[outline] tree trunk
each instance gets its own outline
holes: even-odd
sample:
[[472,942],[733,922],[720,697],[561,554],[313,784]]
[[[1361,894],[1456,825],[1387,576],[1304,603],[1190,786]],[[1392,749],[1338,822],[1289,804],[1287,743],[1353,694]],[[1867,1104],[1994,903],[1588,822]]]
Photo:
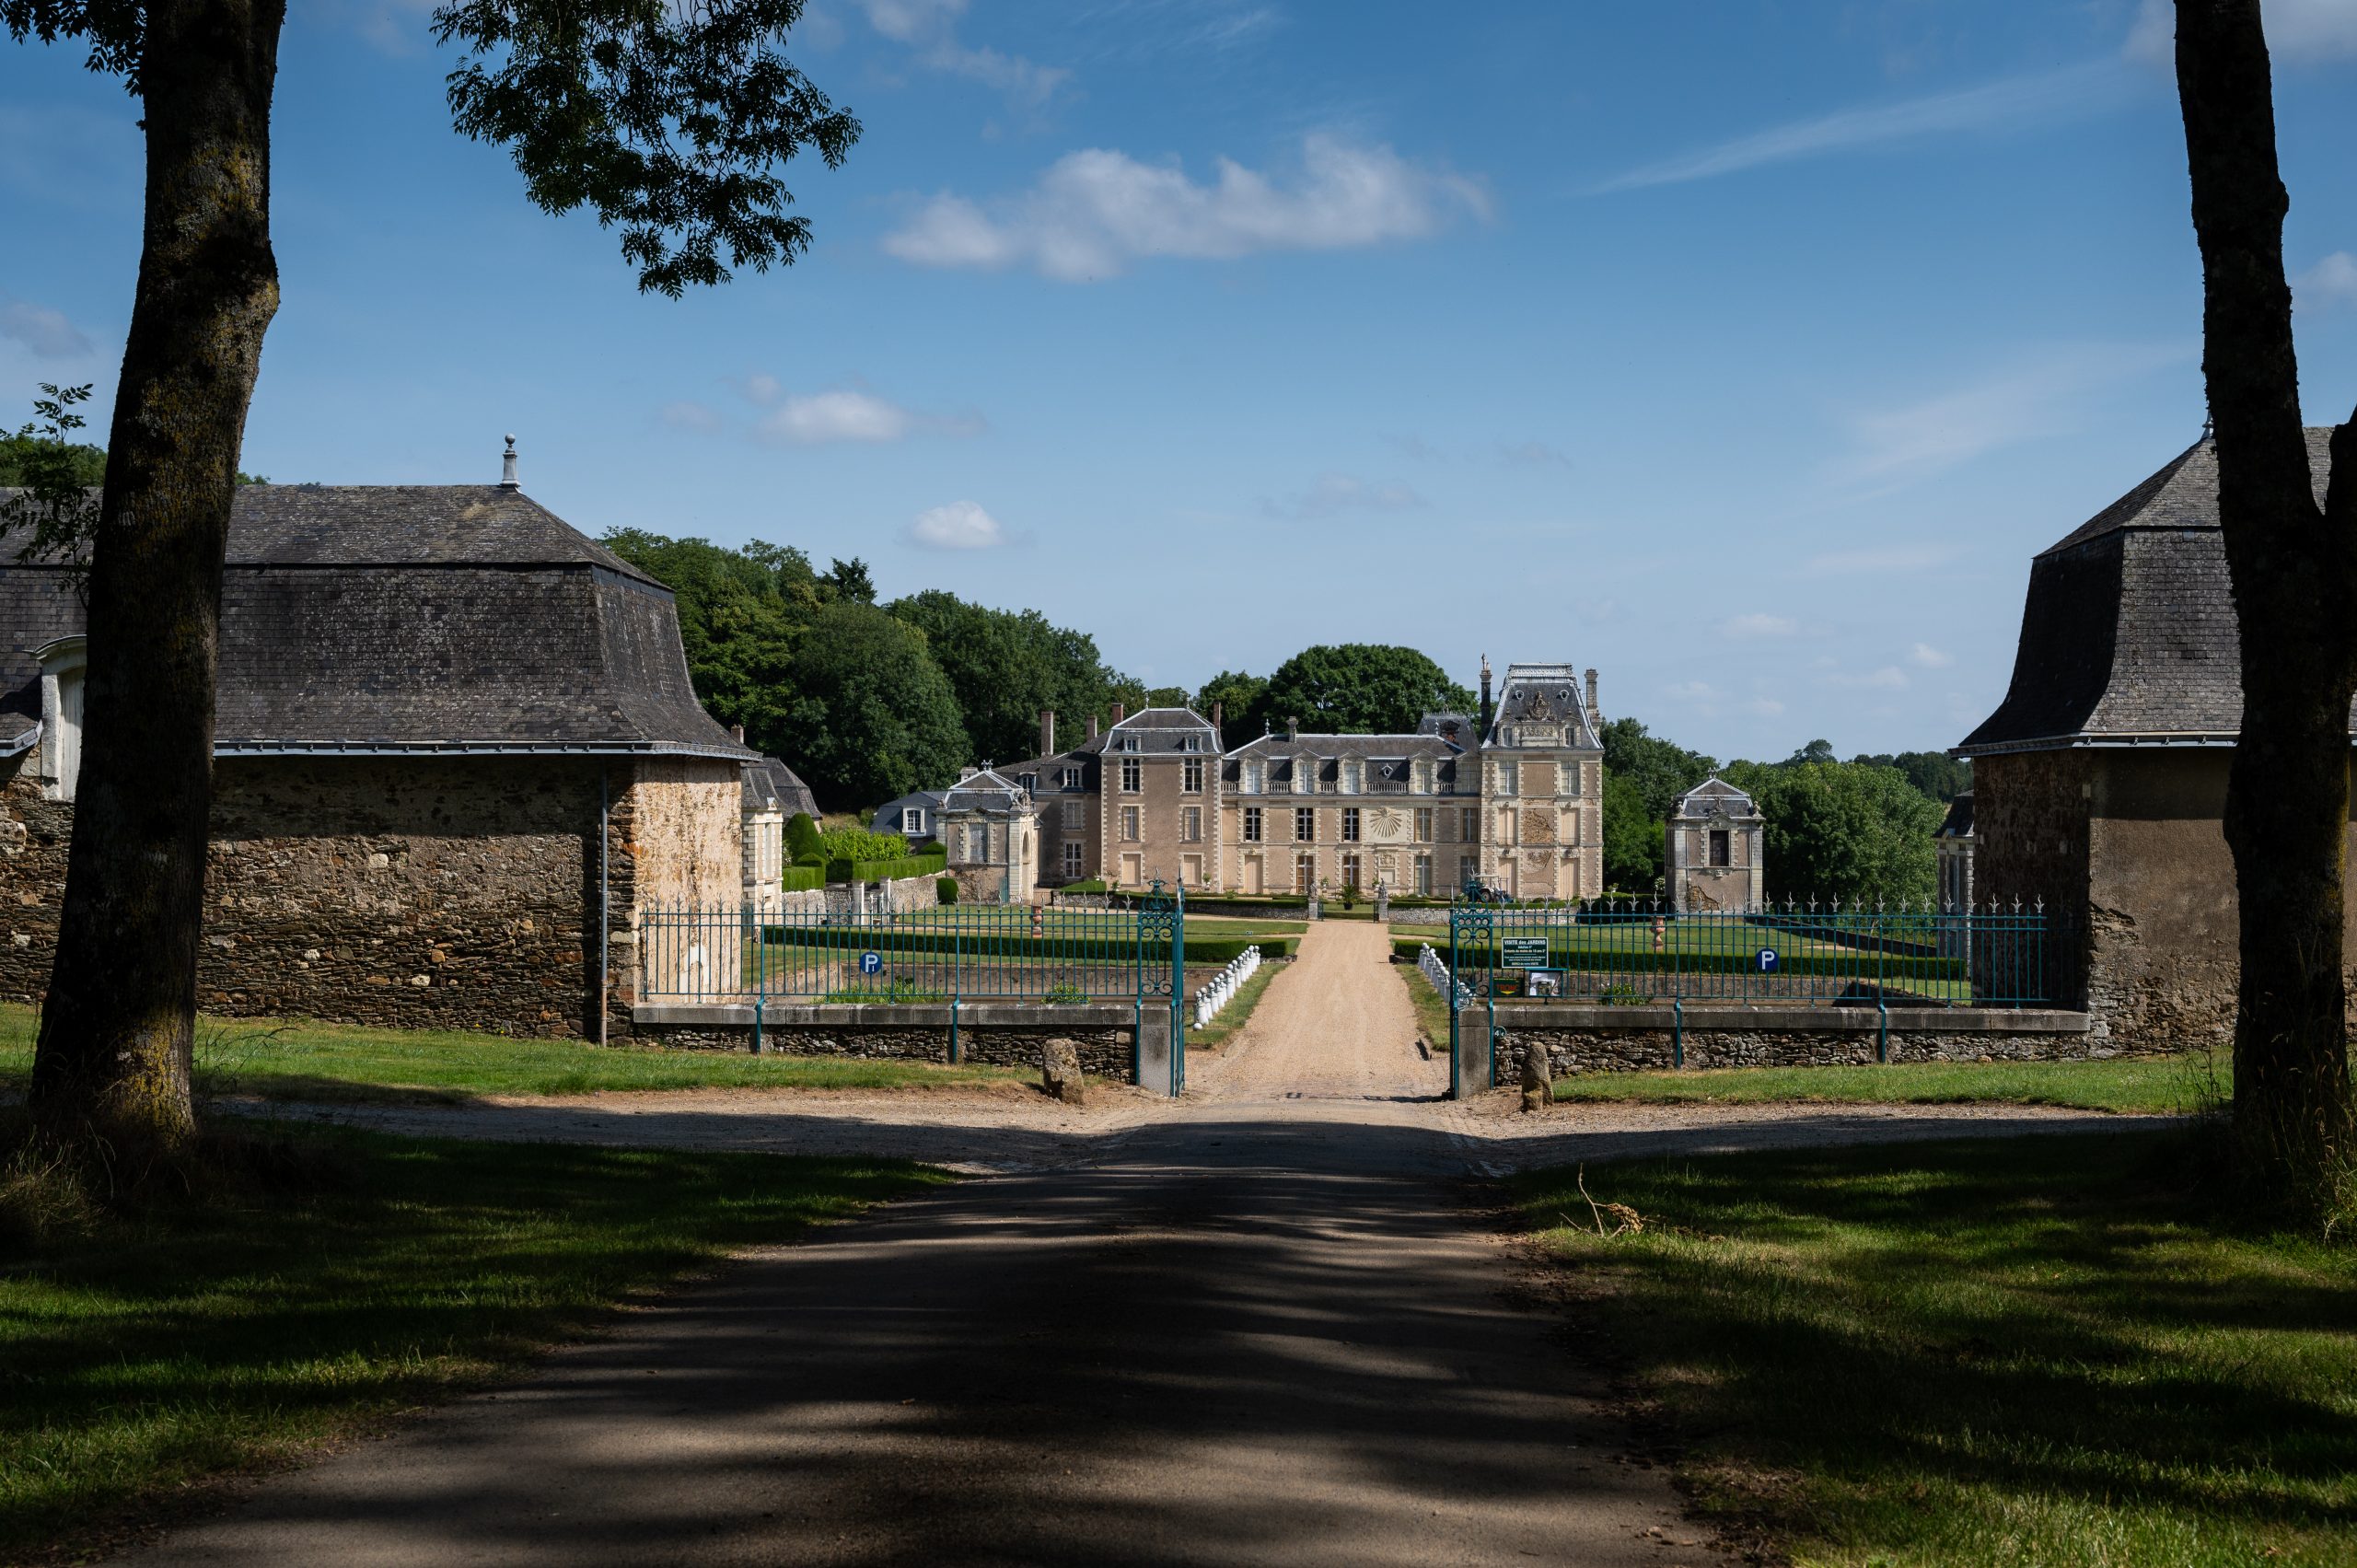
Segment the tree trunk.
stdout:
[[58,947],[31,1082],[35,1118],[51,1137],[129,1158],[182,1146],[195,1129],[190,1074],[210,797],[221,581],[237,466],[264,334],[279,298],[269,230],[269,121],[284,0],[149,0],[139,80],[148,157],[141,269],[109,440],[107,478],[89,571],[84,745]]
[[2241,964],[2235,1048],[2236,1160],[2258,1193],[2302,1208],[2328,1201],[2349,1167],[2352,1123],[2347,1047],[2343,873],[2349,809],[2350,715],[2357,666],[2357,436],[2347,424],[2335,433],[2329,497],[2317,507],[2304,434],[2281,234],[2289,202],[2278,171],[2270,67],[2258,0],[2178,0],[2177,63],[2189,159],[2193,216],[2204,265],[2204,365],[2219,470],[2221,522],[2239,622],[2244,711],[2230,776],[2225,827],[2237,870]]

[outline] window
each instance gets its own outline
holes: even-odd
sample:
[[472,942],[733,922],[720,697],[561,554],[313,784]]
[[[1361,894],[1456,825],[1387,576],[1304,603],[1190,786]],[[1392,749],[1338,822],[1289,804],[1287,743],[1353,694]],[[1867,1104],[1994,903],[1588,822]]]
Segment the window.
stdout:
[[1120,787],[1124,793],[1139,793],[1142,787],[1142,763],[1136,756],[1126,756],[1121,759],[1120,771]]
[[1356,807],[1346,807],[1341,812],[1341,841],[1351,842],[1360,842],[1360,810]]
[[1180,826],[1182,842],[1200,842],[1202,838],[1202,812],[1200,807],[1189,807],[1182,809]]
[[1361,857],[1356,852],[1345,854],[1341,858],[1341,882],[1347,888],[1355,889],[1360,887],[1362,875]]
[[1297,757],[1292,761],[1292,782],[1294,793],[1301,794],[1312,793],[1317,771],[1317,759],[1309,757]]
[[1182,761],[1182,793],[1201,794],[1204,786],[1204,762],[1200,757],[1190,757]]
[[925,831],[925,814],[922,807],[906,807],[902,809],[900,830],[903,834],[922,836]]
[[1061,770],[1060,776],[1060,788],[1068,791],[1076,791],[1084,788],[1084,770],[1077,767],[1067,767]]
[[1479,880],[1478,858],[1473,855],[1461,855],[1457,861],[1457,887],[1469,888]]
[[1122,841],[1132,842],[1139,842],[1141,837],[1140,826],[1141,820],[1140,807],[1129,806],[1121,808],[1120,825]]
[[1297,807],[1295,811],[1295,836],[1297,842],[1314,842],[1316,837],[1315,825],[1316,814],[1314,808]]
[[1019,775],[1017,782],[1022,789],[1028,794],[1036,794],[1038,787],[1038,774],[1027,772]]
[[1062,866],[1064,876],[1070,879],[1077,879],[1084,869],[1084,847],[1079,842],[1066,842],[1062,847]]
[[1413,889],[1417,896],[1431,897],[1434,890],[1434,857],[1427,853],[1415,856]]
[[1477,842],[1480,836],[1480,817],[1478,807],[1459,807],[1458,840],[1463,842]]
[[1353,795],[1364,793],[1364,762],[1357,759],[1348,759],[1341,762],[1340,768],[1341,793]]
[[1725,867],[1731,865],[1730,832],[1726,830],[1711,830],[1709,833],[1708,864],[1714,867]]
[[1242,841],[1248,842],[1262,842],[1262,807],[1249,807],[1243,809],[1241,831]]
[[1426,795],[1434,794],[1434,765],[1430,759],[1419,759],[1413,762],[1411,786],[1413,793]]
[[1510,797],[1519,795],[1519,774],[1518,764],[1512,761],[1501,761],[1496,764],[1495,782],[1495,792],[1498,796]]
[[1257,794],[1263,792],[1263,769],[1261,764],[1256,761],[1248,761],[1241,764],[1239,779],[1241,793]]
[[1189,734],[1182,737],[1180,748],[1182,751],[1199,753],[1202,750],[1202,737],[1198,734]]
[[1295,889],[1297,893],[1306,895],[1314,891],[1316,881],[1316,864],[1314,855],[1306,854],[1295,856]]
[[1077,831],[1085,826],[1085,804],[1078,800],[1065,800],[1059,803],[1061,827],[1067,832]]
[[1435,826],[1435,810],[1432,807],[1418,807],[1414,813],[1414,841],[1420,842],[1430,842],[1434,841]]
[[1562,769],[1562,778],[1559,787],[1561,794],[1576,796],[1582,795],[1585,767],[1581,762],[1572,761],[1563,764]]

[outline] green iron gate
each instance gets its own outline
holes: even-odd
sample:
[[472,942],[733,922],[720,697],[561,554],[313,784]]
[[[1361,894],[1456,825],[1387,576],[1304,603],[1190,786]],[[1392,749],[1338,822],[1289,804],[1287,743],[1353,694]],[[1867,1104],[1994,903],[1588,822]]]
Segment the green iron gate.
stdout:
[[1137,1059],[1132,1080],[1144,1086],[1146,1076],[1144,1016],[1148,1005],[1167,1008],[1169,1021],[1168,1094],[1178,1097],[1185,1087],[1185,942],[1183,882],[1167,895],[1159,879],[1154,880],[1150,891],[1140,900],[1137,917],[1137,978],[1135,990],[1139,1024],[1133,1034]]

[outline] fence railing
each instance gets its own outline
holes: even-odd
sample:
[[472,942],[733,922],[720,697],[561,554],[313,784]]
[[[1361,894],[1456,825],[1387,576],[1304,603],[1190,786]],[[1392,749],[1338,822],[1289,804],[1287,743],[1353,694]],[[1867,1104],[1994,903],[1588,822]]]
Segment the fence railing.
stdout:
[[1825,1005],[1891,1003],[2021,1007],[2067,1005],[2076,950],[2072,932],[2041,907],[1889,907],[1794,901],[1739,911],[1678,912],[1632,900],[1548,906],[1469,900],[1452,907],[1446,968],[1469,996],[1638,1005],[1653,1002]]
[[962,905],[905,912],[663,910],[644,913],[639,932],[639,997],[654,1003],[733,1003],[786,1000],[809,1003],[926,1003],[981,1001],[1052,1005],[1172,996],[1175,964],[1184,964],[1186,940],[1177,911],[1144,900],[1136,908],[1072,910],[1017,905]]
[[1470,1000],[1469,993],[1456,981],[1446,963],[1431,945],[1425,944],[1421,947],[1418,959],[1419,968],[1427,981],[1443,998],[1450,1001],[1452,1006],[1460,1005]]
[[1225,1007],[1262,963],[1260,947],[1255,944],[1248,947],[1194,994],[1192,1028],[1204,1028]]

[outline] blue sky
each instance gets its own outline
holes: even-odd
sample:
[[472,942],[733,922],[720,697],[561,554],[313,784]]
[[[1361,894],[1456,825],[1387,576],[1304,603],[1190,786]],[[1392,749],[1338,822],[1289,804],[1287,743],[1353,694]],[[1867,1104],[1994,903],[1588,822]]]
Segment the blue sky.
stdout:
[[[1606,708],[1717,755],[1779,756],[1820,735],[1843,752],[1950,745],[1997,702],[2008,676],[2029,557],[2187,445],[2200,431],[2199,283],[2162,10],[2148,0],[1665,0],[1643,6],[1222,0],[819,0],[798,32],[797,61],[866,127],[843,170],[797,166],[790,180],[817,240],[802,263],[677,302],[638,296],[610,233],[533,210],[501,153],[453,135],[418,0],[312,0],[289,22],[277,103],[274,203],[284,303],[268,339],[244,465],[281,481],[466,482],[494,479],[501,434],[517,432],[527,490],[587,531],[621,525],[867,557],[886,595],[937,586],[1091,630],[1109,660],[1158,684],[1270,667],[1309,641],[1412,642],[1469,682],[1480,655],[1598,666]],[[0,48],[0,404],[24,409],[36,381],[98,381],[101,430],[135,275],[142,153],[129,100],[66,50]],[[2270,0],[2308,414],[2345,417],[2357,379],[2357,0]]]

